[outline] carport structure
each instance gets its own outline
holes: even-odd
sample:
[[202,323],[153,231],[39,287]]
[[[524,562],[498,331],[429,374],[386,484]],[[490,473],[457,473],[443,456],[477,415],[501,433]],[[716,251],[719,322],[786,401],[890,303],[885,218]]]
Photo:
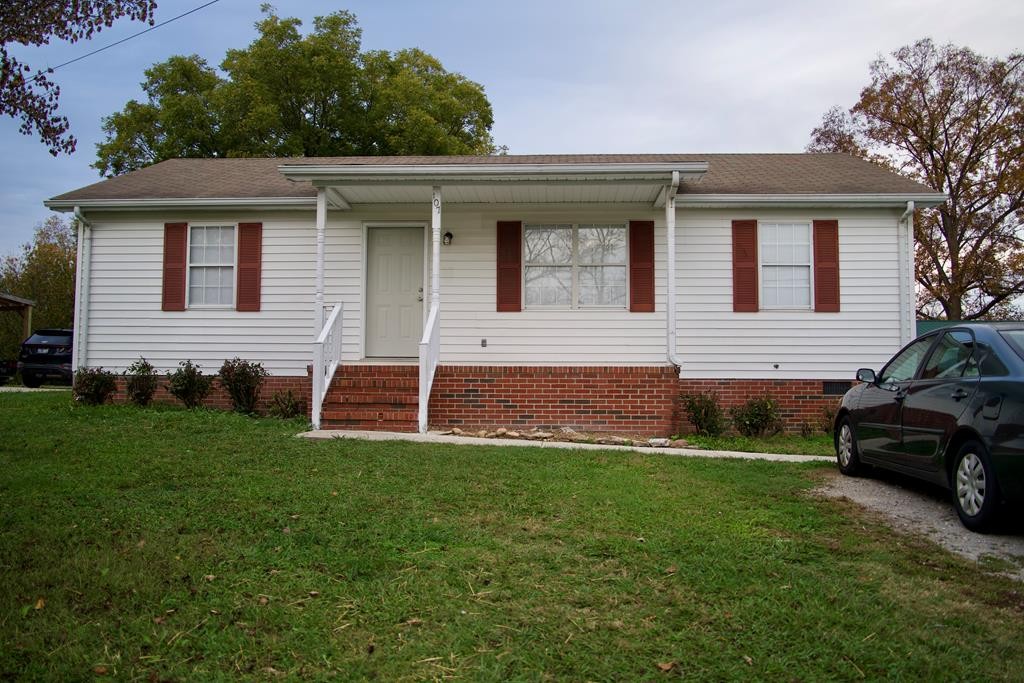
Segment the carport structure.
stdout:
[[22,319],[23,327],[22,340],[27,339],[31,333],[32,327],[32,310],[35,305],[34,301],[15,296],[10,294],[0,293],[0,312],[15,311],[19,313]]

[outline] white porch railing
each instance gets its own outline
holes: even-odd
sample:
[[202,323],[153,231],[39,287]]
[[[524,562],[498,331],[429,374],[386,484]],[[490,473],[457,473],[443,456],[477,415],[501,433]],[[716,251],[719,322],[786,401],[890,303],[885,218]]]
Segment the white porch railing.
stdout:
[[431,307],[425,327],[423,336],[419,344],[419,392],[418,415],[418,429],[420,433],[426,433],[428,422],[428,406],[435,372],[439,361],[440,347],[440,318],[439,305],[435,303]]
[[313,377],[311,419],[314,429],[320,429],[322,406],[334,375],[341,361],[343,304],[339,302],[334,305],[328,318],[313,345],[314,358],[313,365]]

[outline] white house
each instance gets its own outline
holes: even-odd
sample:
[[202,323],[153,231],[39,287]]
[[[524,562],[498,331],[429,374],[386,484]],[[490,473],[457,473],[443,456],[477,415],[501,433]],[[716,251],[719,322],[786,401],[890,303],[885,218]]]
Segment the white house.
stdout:
[[677,428],[679,392],[715,390],[727,405],[765,391],[778,397],[791,423],[814,421],[861,366],[878,366],[914,335],[913,209],[941,203],[946,197],[859,159],[833,154],[461,156],[171,160],[55,197],[45,205],[80,217],[75,363],[122,371],[141,355],[164,371],[188,358],[213,372],[229,357],[261,362],[271,374],[266,389],[292,388],[310,397],[311,420],[326,427],[413,430],[434,426],[493,427],[569,426],[586,430],[662,434]]

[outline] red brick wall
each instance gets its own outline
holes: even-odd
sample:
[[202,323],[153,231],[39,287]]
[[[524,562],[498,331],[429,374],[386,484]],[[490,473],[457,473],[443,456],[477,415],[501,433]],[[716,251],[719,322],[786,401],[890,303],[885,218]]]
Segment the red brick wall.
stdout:
[[[781,380],[759,379],[750,380],[732,379],[680,379],[679,384],[679,394],[717,393],[721,405],[727,416],[729,408],[741,404],[750,398],[762,397],[768,395],[775,399],[779,404],[786,431],[797,432],[804,423],[816,429],[822,423],[825,408],[838,409],[842,395],[823,395],[823,380]],[[681,411],[682,429],[684,433],[692,429],[686,418],[685,411]]]
[[430,424],[437,427],[484,428],[503,427],[515,429],[570,427],[581,431],[612,432],[652,435],[666,435],[674,431],[677,390],[676,372],[670,367],[626,367],[440,366],[435,377],[430,404]]
[[[277,392],[285,392],[290,389],[302,405],[306,415],[308,416],[312,390],[310,377],[292,376],[272,376],[264,379],[257,411],[266,413],[270,401]],[[203,407],[226,410],[232,410],[231,399],[218,380],[215,379],[210,393],[204,401]],[[153,403],[169,403],[181,405],[180,401],[170,394],[166,386],[166,379],[161,377],[159,386],[153,397]],[[114,403],[124,403],[128,401],[125,389],[125,380],[123,376],[116,377],[117,391],[113,397]]]

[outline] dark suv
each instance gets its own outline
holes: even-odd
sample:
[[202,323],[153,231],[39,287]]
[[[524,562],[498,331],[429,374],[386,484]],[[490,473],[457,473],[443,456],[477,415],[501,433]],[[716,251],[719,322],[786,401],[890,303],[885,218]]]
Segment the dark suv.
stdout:
[[73,373],[72,360],[72,349],[73,331],[69,329],[41,329],[35,331],[22,345],[18,366],[24,385],[31,388],[39,387],[47,379],[54,378],[71,383]]

